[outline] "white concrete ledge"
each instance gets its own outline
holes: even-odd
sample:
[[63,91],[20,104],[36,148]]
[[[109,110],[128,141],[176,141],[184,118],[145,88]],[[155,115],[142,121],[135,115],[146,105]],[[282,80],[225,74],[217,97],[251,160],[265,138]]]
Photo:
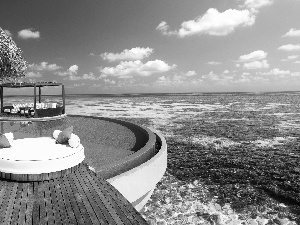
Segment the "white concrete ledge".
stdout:
[[166,141],[162,135],[158,131],[151,129],[157,136],[158,141],[161,142],[161,148],[157,154],[146,162],[141,165],[121,174],[106,180],[111,184],[130,202],[131,202],[138,211],[141,210],[151,196],[152,193],[156,185],[161,179],[166,171],[167,165],[167,145]]

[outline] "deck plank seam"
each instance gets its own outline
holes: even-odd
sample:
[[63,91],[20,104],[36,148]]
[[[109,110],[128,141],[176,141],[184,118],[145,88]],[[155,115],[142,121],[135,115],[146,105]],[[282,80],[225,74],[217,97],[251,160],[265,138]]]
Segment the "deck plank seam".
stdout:
[[[97,219],[97,216],[95,214],[95,212],[91,203],[91,199],[90,201],[89,197],[84,190],[84,188],[78,183],[82,183],[83,186],[84,184],[84,182],[79,182],[80,180],[81,179],[76,176],[76,171],[72,176],[73,179],[76,187],[78,191],[83,195],[81,196],[86,196],[86,198],[83,202],[86,208],[86,210],[88,214],[92,224],[94,224],[95,218],[96,216]],[[107,224],[108,224],[108,221],[102,221]]]
[[[98,194],[98,197],[94,188],[94,186],[91,185],[91,187],[93,187],[93,190],[91,190],[87,187],[89,186],[85,186],[85,189],[88,189],[91,194],[92,194],[93,198],[98,199],[98,201],[96,201],[96,203],[99,209],[102,213],[106,219],[109,224],[117,224],[122,222],[120,218],[119,219],[117,218],[112,221],[110,221],[110,218],[114,218],[111,211],[113,211],[108,209],[107,208],[105,202],[104,203]],[[78,170],[76,174],[76,175],[80,176],[83,181],[84,181],[83,184],[87,183],[89,181],[85,178],[90,176],[88,175],[90,174],[83,174],[83,175],[79,172],[83,172],[80,170]],[[96,216],[97,214],[94,208]],[[102,193],[101,194],[102,196]]]
[[73,193],[73,195],[76,199],[76,202],[78,206],[79,212],[80,210],[81,217],[83,221],[83,224],[88,224],[88,220],[89,220],[86,216],[86,212],[85,212],[86,210],[84,205],[82,201],[82,197],[80,193],[79,194],[76,188],[75,190],[75,185],[73,180],[72,177],[72,173],[71,176],[67,177],[69,178],[70,186],[71,189]]
[[64,186],[62,181],[64,180],[62,179],[57,179],[56,183],[57,182],[58,182],[60,186],[60,190],[57,194],[57,199],[58,197],[61,206],[61,210],[64,215],[62,219],[61,220],[62,224],[70,224],[71,222],[70,223],[71,218],[70,217],[68,208],[66,203],[66,199],[65,199],[63,194]]
[[[60,180],[61,182],[62,188],[62,192],[61,194],[63,199],[65,203],[65,205],[67,212],[69,220],[70,225],[71,224],[76,222],[78,225],[78,221],[76,219],[74,212],[73,212],[74,210],[72,206],[70,201],[69,196],[66,190],[65,181],[65,179]],[[71,210],[72,208],[73,210]]]
[[[92,177],[90,173],[87,173],[91,176],[88,176],[83,173],[85,171],[80,170],[79,172],[84,179],[92,185],[89,186],[93,187],[95,193],[97,193],[102,196],[106,199],[106,205],[109,204],[110,206],[111,207],[106,207],[108,212],[110,213],[112,217],[118,217],[115,219],[119,220],[115,222],[119,223],[121,222],[127,224],[125,223],[130,223],[130,221],[126,216],[121,218],[122,214],[120,214],[120,215],[116,212],[119,211],[115,204],[111,204],[113,200],[114,199],[107,199],[105,196],[105,194],[110,194],[108,193],[104,193],[98,186],[96,182],[95,183],[93,177],[98,179],[94,174]],[[85,169],[89,170],[88,168]],[[103,202],[102,198],[101,201]],[[125,222],[124,220],[125,218]]]
[[[124,206],[122,208],[127,210],[129,215],[131,215],[137,222],[137,224],[147,224],[146,220],[139,214],[131,204],[120,192],[113,191],[109,193],[115,194],[114,195],[114,199],[118,200],[120,205],[120,202],[122,202]],[[100,178],[100,179],[95,179],[95,180],[101,188],[102,186],[104,187],[102,182],[101,182],[101,178],[102,179],[100,175],[96,174],[97,177]],[[112,190],[112,185],[108,185],[110,186],[104,186]],[[93,172],[92,170],[91,172]]]
[[23,188],[23,184],[22,183],[18,183],[17,187],[16,194],[14,201],[12,210],[10,219],[10,223],[15,224],[16,224],[16,220],[18,220],[18,217],[20,213],[20,205],[22,200],[21,197]]
[[[78,204],[76,203],[74,198],[70,196],[76,196],[72,189],[70,185],[71,184],[68,175],[64,180],[64,185],[66,189],[66,192],[69,197],[70,203],[75,214],[75,218],[79,225],[80,224],[84,224],[84,218],[81,212]],[[71,195],[70,195],[70,191],[73,194]]]

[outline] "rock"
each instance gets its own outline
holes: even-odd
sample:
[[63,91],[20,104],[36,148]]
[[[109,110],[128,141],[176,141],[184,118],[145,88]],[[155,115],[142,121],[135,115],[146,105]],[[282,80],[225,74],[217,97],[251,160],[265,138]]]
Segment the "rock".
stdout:
[[277,217],[277,218],[274,219],[274,222],[280,225],[286,225],[290,223],[290,220],[286,218],[282,218],[282,219]]
[[256,217],[256,221],[257,221],[259,225],[265,225],[270,221],[267,219],[258,217],[257,219]]
[[258,225],[260,224],[256,221],[258,220],[252,219],[248,220],[247,220],[246,224],[249,225]]

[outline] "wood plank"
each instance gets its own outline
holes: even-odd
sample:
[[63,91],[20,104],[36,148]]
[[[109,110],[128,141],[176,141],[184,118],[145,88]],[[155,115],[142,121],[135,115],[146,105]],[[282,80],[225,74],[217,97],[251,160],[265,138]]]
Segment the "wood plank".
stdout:
[[123,207],[117,204],[113,198],[115,198],[115,195],[109,191],[105,190],[108,188],[104,186],[99,187],[98,184],[94,179],[101,179],[95,176],[95,178],[91,176],[86,176],[90,183],[90,185],[94,187],[97,192],[105,192],[106,197],[112,206],[115,210],[117,214],[122,220],[125,224],[140,224],[135,219],[129,212],[126,208],[127,207]]
[[10,221],[11,217],[14,207],[14,203],[16,199],[15,199],[17,195],[18,183],[12,182],[13,183],[12,187],[8,200],[7,204],[6,211],[3,223],[1,224],[6,224]]
[[52,205],[54,205],[54,211],[55,219],[55,223],[60,224],[65,224],[69,222],[66,208],[65,207],[63,200],[61,197],[61,189],[62,189],[61,185],[59,181],[61,178],[59,179],[52,180],[48,183],[50,183]]
[[14,206],[14,208],[12,212],[11,217],[10,223],[13,224],[17,224],[17,221],[20,214],[21,203],[22,199],[21,197],[23,192],[23,183],[18,183],[17,192],[15,199]]
[[44,182],[35,182],[38,183],[38,191],[35,195],[35,200],[38,204],[39,208],[39,224],[46,224],[46,223],[48,220],[48,216],[46,212],[45,202],[44,200],[44,196],[45,186],[46,186]]
[[45,210],[47,217],[46,219],[45,217],[45,222],[49,223],[50,224],[54,224],[55,220],[55,218],[53,210],[53,205],[51,199],[50,185],[48,180],[46,181],[45,181],[42,183],[46,185],[44,189],[44,198]]
[[64,178],[64,184],[66,191],[66,192],[68,195],[68,199],[69,199],[73,210],[75,214],[75,218],[76,218],[78,224],[85,224],[84,216],[82,214],[80,207],[83,207],[83,204],[81,204],[76,201],[76,196],[79,195],[75,192],[73,190],[71,186],[72,185],[70,179],[71,174]]
[[[96,175],[96,176],[101,179],[95,179],[95,182],[97,182],[99,186],[102,186],[112,194],[114,195],[113,199],[115,199],[117,204],[123,207],[121,208],[127,211],[124,212],[127,213],[129,215],[133,216],[134,220],[135,219],[134,223],[137,223],[135,222],[136,220],[138,224],[147,224],[146,220],[142,217],[139,213],[124,196],[118,191],[110,184],[108,182],[108,185],[104,185],[103,180],[99,175]],[[94,171],[89,171],[89,173],[90,173]],[[109,191],[110,190],[112,191]]]
[[36,182],[35,184],[34,182],[33,193],[33,204],[32,217],[32,221],[33,225],[38,225],[40,221],[39,212],[40,208],[39,210],[39,204],[37,200],[38,192],[38,182]]
[[[8,182],[4,181],[1,181],[0,184],[0,208],[1,206],[6,192],[6,186]],[[0,211],[0,216],[1,214],[1,209]]]
[[100,221],[104,224],[117,224],[113,219],[110,214],[110,213],[106,208],[104,204],[99,197],[99,194],[96,193],[94,189],[90,185],[86,185],[86,182],[89,182],[83,177],[86,175],[88,176],[88,174],[86,174],[83,176],[79,173],[79,169],[74,175],[79,179],[81,180],[83,190],[87,192],[86,195],[88,195],[90,199],[89,200],[92,206],[95,216],[98,217],[99,221]]
[[[33,224],[33,214],[34,196],[34,183],[32,182],[30,183],[26,183],[29,185],[26,185],[27,187],[26,191],[24,193],[24,199],[26,204],[25,211],[25,224]],[[23,223],[22,219],[21,222]],[[21,224],[20,222],[19,224]]]
[[3,199],[2,203],[0,207],[1,211],[0,209],[0,224],[4,223],[4,221],[6,214],[6,210],[9,203],[9,200],[11,196],[11,194],[13,190],[14,182],[5,182],[7,183],[5,187],[4,188],[4,196],[1,198]]
[[[94,224],[95,218],[94,212],[92,207],[88,199],[88,195],[87,197],[86,194],[83,190],[81,186],[82,184],[78,182],[80,182],[74,174],[71,174],[71,176],[69,176],[72,184],[73,192],[75,188],[78,195],[74,197],[77,197],[77,202],[79,202],[83,204],[83,207],[79,209],[83,210],[82,211],[82,214],[84,217],[86,223],[89,224]],[[87,221],[89,222],[86,222]]]
[[69,196],[66,189],[65,184],[66,183],[64,179],[60,179],[61,187],[61,198],[64,202],[65,207],[68,218],[69,223],[72,224],[77,224],[77,221],[70,201]]
[[87,168],[80,168],[76,174],[80,174],[84,182],[82,183],[88,184],[90,184],[86,186],[92,187],[92,191],[93,197],[98,205],[103,214],[110,224],[120,224],[124,222],[117,213],[116,210],[107,198],[101,189],[103,188],[101,187],[99,188],[95,182],[91,182],[94,178],[99,179],[95,176],[93,176],[87,172]]
[[22,192],[20,201],[20,205],[19,214],[16,222],[14,223],[12,221],[12,224],[19,224],[25,223],[26,225],[26,203],[29,202],[28,190],[30,186],[30,184],[28,183],[22,183]]

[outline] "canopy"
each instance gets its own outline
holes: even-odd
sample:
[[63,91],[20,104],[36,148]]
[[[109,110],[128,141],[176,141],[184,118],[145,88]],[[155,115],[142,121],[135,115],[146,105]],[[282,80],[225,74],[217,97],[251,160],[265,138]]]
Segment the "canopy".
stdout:
[[52,82],[39,82],[35,83],[31,82],[22,82],[16,83],[12,82],[10,83],[0,83],[0,87],[1,105],[1,114],[3,111],[3,89],[4,87],[11,88],[18,88],[29,87],[33,87],[34,89],[34,109],[36,109],[36,89],[38,86],[39,90],[39,103],[41,103],[41,87],[50,86],[62,86],[62,90],[63,108],[62,112],[64,115],[65,111],[65,95],[64,84],[60,83]]

